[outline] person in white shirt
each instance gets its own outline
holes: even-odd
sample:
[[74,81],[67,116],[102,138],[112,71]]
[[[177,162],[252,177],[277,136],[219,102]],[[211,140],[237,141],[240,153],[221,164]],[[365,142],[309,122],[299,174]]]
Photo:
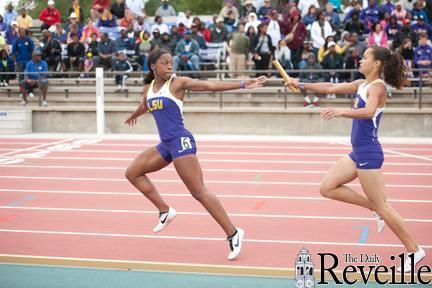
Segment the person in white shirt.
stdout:
[[324,11],[320,11],[317,16],[317,20],[312,23],[311,30],[311,38],[313,42],[312,44],[315,52],[317,52],[319,48],[325,44],[325,39],[329,36],[331,36],[335,34],[329,22],[325,20],[325,16]]
[[276,10],[272,10],[269,14],[270,20],[268,23],[268,27],[267,34],[270,35],[272,42],[275,46],[281,39],[281,33],[280,26],[278,20],[278,14]]
[[318,0],[299,0],[298,5],[298,9],[302,10],[301,11],[301,16],[304,17],[308,12],[309,7],[312,5],[314,5],[318,10],[320,6]]
[[156,16],[168,17],[169,16],[176,16],[176,12],[174,8],[170,5],[168,4],[168,0],[162,0],[162,5],[156,10],[155,15]]
[[169,33],[169,29],[167,25],[164,23],[163,22],[163,18],[160,16],[156,16],[154,20],[155,20],[155,22],[152,27],[151,30],[152,31],[154,31],[154,29],[158,29],[161,35],[165,33]]
[[261,22],[260,20],[259,22],[257,15],[253,12],[248,15],[248,22],[246,22],[245,27],[245,31],[248,31],[249,27],[252,26],[255,28],[255,32],[256,31],[258,30],[258,26]]
[[287,42],[283,39],[279,41],[278,46],[275,51],[275,57],[281,64],[284,69],[289,70],[293,69],[292,63],[291,60],[291,50],[287,47],[286,43]]
[[135,17],[141,16],[145,16],[144,10],[145,6],[144,0],[126,0],[126,6],[132,13]]

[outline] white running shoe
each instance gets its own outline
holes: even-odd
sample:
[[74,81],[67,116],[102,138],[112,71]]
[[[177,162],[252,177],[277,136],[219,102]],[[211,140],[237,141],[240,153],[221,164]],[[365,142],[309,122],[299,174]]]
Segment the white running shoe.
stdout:
[[35,97],[34,93],[31,92],[28,94],[30,98],[34,98]]
[[47,107],[48,105],[47,101],[42,101],[42,105],[43,107]]
[[235,229],[237,230],[235,234],[227,239],[229,242],[230,247],[231,251],[229,255],[228,256],[228,260],[233,260],[238,256],[240,252],[242,247],[242,243],[244,236],[245,233],[243,229],[239,228]]
[[[414,269],[418,262],[419,262],[424,258],[426,254],[424,250],[420,247],[419,246],[419,250],[416,252],[407,254],[414,254],[414,263],[413,268],[414,266]],[[412,272],[411,271],[411,258],[407,256],[406,259],[404,267],[404,273]],[[396,270],[399,272],[402,272],[402,267],[400,267]]]
[[161,231],[175,218],[177,213],[175,212],[177,211],[170,207],[169,208],[168,212],[164,213],[159,215],[159,222],[153,230],[154,233],[157,233]]
[[384,229],[386,225],[384,220],[374,211],[372,211],[373,217],[376,219],[378,228],[378,233],[381,233]]

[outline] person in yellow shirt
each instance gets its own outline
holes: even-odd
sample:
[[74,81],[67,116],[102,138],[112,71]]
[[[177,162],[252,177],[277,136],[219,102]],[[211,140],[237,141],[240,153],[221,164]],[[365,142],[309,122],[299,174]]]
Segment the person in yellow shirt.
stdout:
[[73,0],[72,2],[72,6],[68,8],[67,15],[72,15],[70,14],[75,13],[76,16],[80,24],[84,24],[84,15],[83,10],[79,3],[79,0]]
[[24,8],[21,9],[21,14],[17,17],[16,21],[18,25],[19,29],[20,28],[28,29],[33,27],[33,18],[28,15],[27,14],[27,10]]
[[[329,53],[328,45],[328,43],[333,42],[334,42],[334,37],[332,36],[328,36],[325,40],[325,44],[319,48],[318,52],[317,57],[318,62],[321,63],[326,55]],[[345,46],[341,47],[338,45],[336,45],[336,53],[340,55],[343,55],[349,45],[347,43]]]

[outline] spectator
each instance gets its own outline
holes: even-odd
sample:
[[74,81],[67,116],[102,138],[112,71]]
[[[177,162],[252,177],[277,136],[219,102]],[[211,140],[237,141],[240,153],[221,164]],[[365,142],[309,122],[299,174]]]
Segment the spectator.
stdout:
[[329,36],[334,35],[334,32],[330,24],[325,18],[324,11],[320,11],[317,16],[317,20],[312,24],[311,31],[311,38],[313,42],[312,46],[313,45],[315,53],[317,53],[319,48],[325,44],[325,39]]
[[[267,34],[268,24],[264,22],[258,26],[258,32],[252,40],[252,44],[251,44],[254,63],[255,63],[255,70],[265,70],[269,69],[269,64],[275,49],[274,48],[270,35]],[[256,77],[267,74],[262,72],[257,72]]]
[[[13,45],[12,52],[12,56],[14,57],[14,61],[17,65],[17,72],[24,72],[26,66],[29,61],[31,61],[32,55],[34,48],[34,44],[32,40],[27,36],[26,35],[26,31],[24,28],[20,28],[19,31],[19,36],[16,40]],[[21,73],[20,76],[20,80],[23,79],[23,75]]]
[[110,28],[114,28],[117,27],[116,17],[112,15],[109,9],[105,9],[104,8],[103,13],[100,17],[98,23],[98,27]]
[[61,66],[61,56],[62,48],[60,42],[55,39],[53,39],[51,32],[48,30],[43,30],[42,33],[43,39],[40,45],[41,47],[42,59],[47,62],[48,68],[48,70],[53,71],[59,71]]
[[138,45],[136,45],[136,60],[143,69],[143,71],[148,71],[147,58],[147,57],[150,52],[151,47],[150,38],[150,33],[146,31],[144,31],[140,33],[140,40]]
[[424,10],[420,1],[418,1],[414,3],[414,7],[411,11],[411,13],[414,19],[419,19],[420,16],[423,16],[423,19],[425,23],[429,23],[429,20],[427,14]]
[[303,22],[305,26],[307,26],[311,24],[316,20],[316,16],[317,10],[315,6],[316,5],[311,5],[308,10],[307,14],[303,17]]
[[[125,0],[117,0],[111,5],[110,12],[118,19],[123,19],[125,16],[125,11],[126,7],[124,1]],[[132,13],[131,11],[130,13]]]
[[367,48],[366,44],[362,41],[359,41],[359,35],[356,33],[351,33],[350,36],[350,44],[348,48],[349,49],[358,51],[358,57],[363,58],[363,55]]
[[333,9],[335,9],[333,5],[334,4],[329,3],[327,4],[326,5],[326,9],[324,14],[325,14],[326,19],[330,24],[334,30],[339,30],[341,23],[338,13]]
[[411,39],[412,42],[414,47],[418,46],[417,45],[417,36],[414,32],[410,30],[409,21],[410,20],[405,19],[405,22],[400,31],[398,31],[394,37],[392,44],[393,45],[393,49],[395,50],[400,47],[403,41],[407,38]]
[[318,64],[319,62],[322,66],[322,63],[326,55],[331,52],[330,47],[330,43],[334,43],[335,44],[332,50],[335,50],[336,53],[340,55],[343,55],[348,47],[348,44],[346,44],[342,47],[341,47],[334,42],[335,39],[334,36],[328,36],[325,40],[325,41],[324,45],[319,48],[317,56]]
[[84,61],[84,72],[83,78],[88,78],[91,71],[93,71],[94,66],[93,55],[91,52],[87,52],[86,57]]
[[68,34],[70,32],[71,28],[71,27],[75,25],[79,31],[81,37],[83,27],[82,26],[78,20],[78,16],[74,13],[76,12],[72,12],[68,18],[68,23],[65,28],[65,30]]
[[94,23],[92,19],[90,17],[87,21],[87,25],[84,27],[80,41],[82,43],[90,43],[92,39],[92,34],[96,34],[97,38],[101,37],[100,36],[100,34],[98,28],[94,26]]
[[269,13],[270,22],[269,20],[268,24],[268,28],[267,33],[272,39],[272,43],[275,43],[275,45],[278,43],[281,38],[282,33],[281,32],[281,26],[278,20],[278,15],[276,10],[274,10]]
[[6,33],[4,32],[2,33],[0,33],[0,51],[3,50],[5,50],[9,52],[10,50],[9,51],[9,46],[6,42],[6,40],[4,36]]
[[389,13],[391,16],[394,10],[395,10],[395,6],[392,2],[392,0],[386,0],[385,3],[381,4],[379,7],[379,17],[382,18],[385,13]]
[[178,27],[174,25],[173,25],[170,32],[171,32],[170,36],[173,42],[178,43],[183,37],[183,35],[182,34],[178,32]]
[[156,42],[159,47],[163,49],[165,49],[171,52],[172,54],[174,51],[174,49],[176,45],[177,44],[173,41],[168,33],[163,33]]
[[[136,17],[143,16],[145,16],[144,9],[145,4],[144,6],[145,1],[141,0],[126,0],[126,5],[127,9],[131,10],[133,15]],[[175,17],[175,12],[174,15]]]
[[4,50],[0,50],[0,87],[5,87],[9,86],[9,80],[13,78],[15,76],[11,74],[1,74],[4,73],[10,73],[15,72],[14,62],[10,56],[8,55],[7,50],[3,49]]
[[58,9],[55,8],[55,3],[53,0],[49,0],[47,3],[48,6],[42,10],[39,16],[39,18],[43,23],[41,26],[41,31],[45,29],[47,29],[51,26],[58,23],[61,23],[61,14]]
[[299,8],[301,12],[301,16],[303,17],[308,13],[309,9],[310,6],[312,5],[319,9],[320,5],[321,4],[317,1],[319,0],[299,0],[298,5],[298,10]]
[[267,19],[267,15],[268,15],[270,11],[274,10],[271,5],[271,4],[270,0],[264,0],[264,6],[261,7],[258,11],[258,17],[260,21],[266,21]]
[[19,29],[16,21],[13,21],[11,25],[6,32],[5,36],[6,42],[7,43],[9,48],[9,49],[7,50],[12,51],[12,46],[15,41],[19,36]]
[[18,17],[18,12],[15,10],[14,9],[12,2],[10,2],[5,8],[7,9],[3,15],[4,17],[4,21],[7,25],[12,26],[12,22],[16,21],[17,15]]
[[66,44],[68,35],[64,29],[62,27],[60,23],[58,23],[55,25],[55,29],[56,28],[52,37],[57,40],[61,43]]
[[82,33],[79,29],[77,24],[72,24],[70,28],[69,32],[67,32],[67,37],[66,44],[69,44],[73,42],[73,36],[76,35],[81,39],[82,35]]
[[72,0],[72,6],[68,8],[67,13],[67,15],[72,15],[70,14],[75,13],[76,17],[77,17],[77,21],[82,24],[83,22],[84,24],[84,14],[83,10],[80,5],[79,2],[79,0]]
[[227,39],[228,34],[229,34],[227,29],[224,24],[222,18],[218,18],[217,21],[217,25],[215,29],[211,31],[211,35],[210,40],[211,43],[218,43],[225,42]]
[[229,32],[235,31],[234,30],[239,20],[240,16],[238,10],[234,5],[234,4],[233,0],[225,0],[225,5],[221,10],[219,14],[219,18],[223,18],[224,23],[228,28],[229,26]]
[[[343,69],[344,64],[344,60],[340,54],[336,52],[336,42],[332,41],[328,43],[328,52],[324,57],[323,61],[322,62],[322,67],[325,69],[330,69],[328,70],[337,69]],[[325,81],[333,83],[339,83],[340,81],[341,76],[340,72],[329,72]],[[336,94],[330,94],[326,96],[328,97],[326,98],[336,98]]]
[[369,6],[362,10],[362,12],[360,16],[360,19],[364,22],[365,26],[367,32],[371,31],[373,24],[379,21],[379,16],[378,5],[376,4],[376,0],[369,0]]
[[89,43],[87,48],[86,53],[91,53],[92,55],[92,57],[97,56],[98,56],[98,47],[99,43],[98,38],[99,38],[97,34],[96,33],[92,33],[91,35],[91,39]]
[[262,22],[257,19],[257,15],[253,12],[248,15],[248,22],[246,22],[245,27],[245,31],[248,31],[250,26],[253,26],[256,32],[258,25]]
[[111,0],[93,0],[92,7],[90,11],[91,18],[95,21],[97,21],[102,15],[105,9],[110,9],[111,4],[110,1]]
[[[212,23],[209,24],[207,28],[211,31],[215,29],[217,25],[217,22],[219,18],[218,14],[213,14],[212,19],[213,20]],[[223,19],[222,20],[223,22]]]
[[8,26],[5,22],[4,24],[3,16],[1,14],[0,17],[0,35],[3,34],[4,36],[9,27]]
[[134,30],[137,32],[146,31],[150,33],[151,33],[152,29],[152,28],[149,22],[147,21],[146,20],[144,16],[138,16],[137,19],[136,23],[134,25]]
[[[349,48],[348,51],[348,56],[345,62],[345,69],[350,70],[359,70],[360,66],[360,61],[362,57],[359,55],[359,51],[357,49],[353,48]],[[363,77],[361,73],[357,71],[355,72],[347,73],[345,79],[350,82],[358,79],[362,79]]]
[[248,30],[246,31],[246,35],[250,40],[249,52],[250,51],[252,51],[252,41],[254,38],[256,34],[256,31],[254,27],[253,26],[249,26]]
[[242,9],[241,16],[241,18],[245,20],[248,19],[249,14],[254,13],[256,16],[257,11],[255,7],[253,5],[253,1],[251,0],[246,0]]
[[[359,16],[362,12],[362,6],[360,2],[355,0],[351,3],[352,7],[345,9],[346,14],[345,15],[343,22],[344,23],[348,22],[352,17],[353,13],[357,13]],[[350,10],[347,10],[348,9]]]
[[127,59],[126,55],[124,51],[119,51],[118,53],[118,57],[114,64],[114,71],[118,73],[119,74],[115,74],[115,80],[117,87],[116,93],[117,92],[119,92],[121,88],[122,89],[126,89],[126,81],[128,77],[128,73],[132,72],[133,68],[129,61]]
[[63,64],[63,71],[67,72],[70,68],[73,71],[82,71],[83,69],[83,65],[85,54],[85,47],[83,44],[79,42],[79,37],[75,33],[72,37],[72,43],[68,44],[67,49],[67,57],[64,59]]
[[134,38],[129,38],[128,35],[127,31],[125,28],[121,28],[120,33],[120,37],[117,39],[115,41],[117,52],[122,51],[128,56],[133,56],[135,52],[135,47]]
[[393,41],[394,38],[397,32],[401,30],[402,26],[401,25],[397,23],[397,17],[395,16],[391,16],[390,21],[385,30],[387,35],[387,38],[389,42],[389,47],[392,40]]
[[[199,48],[202,49],[207,49],[207,47],[206,42],[204,38],[199,31],[197,25],[194,23],[191,28],[192,28],[191,31],[192,39],[196,41],[199,45]],[[244,31],[244,25],[242,24],[240,25],[243,25],[243,33]],[[174,41],[174,47],[175,45],[176,41],[175,43]]]
[[[322,74],[318,72],[302,72],[299,77],[301,82],[308,83],[312,83],[321,82],[323,81]],[[308,53],[307,56],[307,60],[305,66],[301,69],[304,70],[322,70],[322,68],[320,64],[316,63],[315,57],[314,53]],[[318,95],[315,95],[312,101],[305,91],[303,91],[304,95],[304,107],[311,108],[320,106],[319,105],[319,100]]]
[[48,67],[46,62],[41,59],[41,53],[39,50],[35,50],[32,54],[32,59],[26,64],[25,73],[24,79],[20,81],[20,90],[22,94],[24,100],[19,104],[22,106],[27,106],[28,103],[27,98],[27,93],[31,98],[34,97],[33,89],[39,87],[42,95],[42,104],[45,108],[49,104],[46,102],[46,98],[48,86]]
[[98,56],[94,56],[94,65],[95,67],[99,67],[103,66],[107,71],[112,65],[113,57],[115,56],[116,52],[116,46],[114,42],[114,41],[109,38],[108,33],[103,33],[101,37],[101,40],[98,44]]
[[191,38],[191,33],[189,30],[185,35],[183,39],[177,44],[174,55],[173,60],[173,70],[176,71],[179,69],[180,65],[185,66],[187,70],[198,71],[199,69],[199,48],[198,43]]
[[132,13],[129,9],[127,9],[124,14],[124,16],[120,21],[120,27],[127,28],[132,27],[132,28],[134,27],[135,19]]
[[300,13],[296,11],[296,13],[293,13],[290,20],[290,24],[287,31],[287,34],[284,39],[287,45],[291,52],[291,61],[296,68],[301,59],[302,44],[306,39],[308,35],[305,25],[302,21]]
[[[423,69],[429,69],[431,68],[432,58],[432,48],[428,43],[427,44],[428,40],[427,34],[421,34],[419,37],[419,41],[418,46],[415,50],[414,59],[414,63],[416,67],[416,68]],[[421,73],[422,77],[428,77],[428,71],[422,71]]]
[[287,47],[286,42],[286,41],[282,39],[282,40],[279,41],[278,46],[275,51],[275,59],[279,61],[284,69],[287,70],[292,70],[293,68],[293,66],[291,62],[291,52],[289,48]]
[[[245,35],[245,25],[240,23],[237,28],[237,32],[232,33],[230,36],[230,56],[229,71],[241,71],[246,70],[246,63],[249,50],[250,43],[250,39]],[[231,73],[230,77],[234,78],[238,76],[245,76],[242,74]]]
[[340,13],[341,11],[341,0],[329,0],[328,2],[330,5],[331,3],[337,13]]
[[300,56],[300,60],[297,64],[295,63],[293,64],[301,70],[306,66],[307,62],[307,58],[309,53],[313,53],[312,41],[306,39],[302,44]]
[[372,28],[372,32],[369,33],[368,38],[368,47],[375,47],[375,46],[387,48],[387,37],[386,33],[382,30],[382,25],[378,22],[374,24]]
[[161,36],[160,32],[158,28],[153,28],[152,33],[150,40],[150,41],[152,45],[156,44],[157,41]]
[[202,36],[206,42],[210,42],[211,35],[211,31],[207,28],[206,29],[205,23],[201,21],[199,17],[195,17],[192,25],[194,24],[196,25],[198,30],[198,34]]
[[397,2],[395,6],[395,10],[393,11],[391,15],[393,16],[393,15],[397,17],[398,22],[401,26],[403,24],[403,20],[406,18],[407,12],[402,6],[402,4],[401,2]]
[[182,29],[187,30],[185,29],[190,29],[192,24],[192,19],[188,19],[185,13],[180,11],[176,22],[178,27],[182,27]]
[[33,21],[32,17],[27,14],[27,10],[24,8],[21,9],[21,14],[16,18],[16,22],[17,22],[19,28],[23,28],[27,30],[28,29],[33,27]]
[[407,78],[411,78],[414,76],[412,70],[412,69],[414,65],[414,51],[411,39],[407,38],[402,42],[402,45],[398,48],[397,52],[403,56],[405,62],[405,66],[407,70]]
[[156,16],[155,18],[155,22],[153,26],[151,27],[151,31],[154,31],[155,28],[157,28],[160,34],[167,33],[169,33],[169,29],[167,25],[164,23],[163,22],[163,18],[160,16]]
[[162,5],[159,7],[158,8],[155,13],[155,16],[165,17],[172,16],[176,16],[176,12],[174,8],[170,5],[168,4],[168,0],[162,0]]
[[411,25],[411,31],[413,31],[416,35],[427,34],[428,38],[428,39],[432,39],[432,29],[430,25],[425,23],[425,18],[423,15],[419,15],[418,17],[417,15],[417,20],[415,24]]
[[359,13],[355,12],[352,15],[351,19],[346,22],[345,25],[344,30],[349,32],[352,33],[356,33],[360,36],[362,37],[365,31],[365,27],[363,22],[359,20]]

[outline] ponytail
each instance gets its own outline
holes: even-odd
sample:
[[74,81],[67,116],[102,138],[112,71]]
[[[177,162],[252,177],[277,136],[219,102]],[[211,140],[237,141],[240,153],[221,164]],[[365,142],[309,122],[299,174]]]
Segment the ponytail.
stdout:
[[409,82],[406,78],[406,68],[403,57],[398,53],[394,53],[390,52],[387,48],[378,47],[373,48],[373,53],[374,59],[382,61],[382,72],[384,76],[384,81],[389,84],[393,87],[400,89]]
[[152,64],[155,64],[160,57],[164,54],[171,54],[168,50],[164,49],[156,49],[149,53],[147,62],[149,71],[144,78],[144,84],[150,84],[155,78],[154,72],[152,68]]

